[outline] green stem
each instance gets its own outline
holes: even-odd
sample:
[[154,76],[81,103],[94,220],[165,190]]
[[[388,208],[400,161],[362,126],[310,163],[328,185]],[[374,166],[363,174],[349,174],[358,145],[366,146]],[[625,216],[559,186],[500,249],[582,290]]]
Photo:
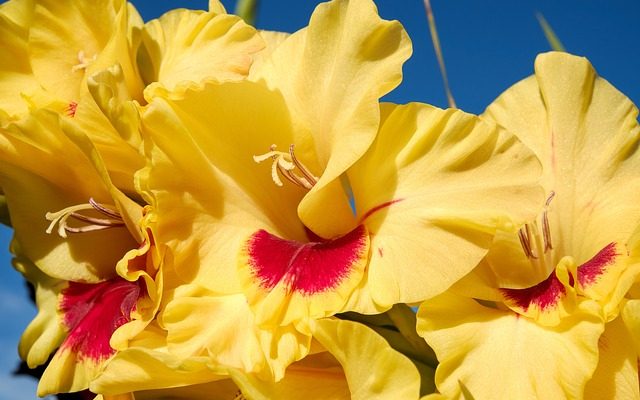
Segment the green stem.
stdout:
[[235,10],[235,14],[241,17],[247,24],[254,25],[257,13],[257,9],[259,0],[238,0]]
[[396,304],[389,310],[386,313],[400,333],[405,339],[418,353],[422,355],[421,359],[428,365],[434,367],[438,364],[437,358],[433,350],[427,345],[426,341],[417,334],[416,327],[417,320],[415,312],[410,307],[405,304]]

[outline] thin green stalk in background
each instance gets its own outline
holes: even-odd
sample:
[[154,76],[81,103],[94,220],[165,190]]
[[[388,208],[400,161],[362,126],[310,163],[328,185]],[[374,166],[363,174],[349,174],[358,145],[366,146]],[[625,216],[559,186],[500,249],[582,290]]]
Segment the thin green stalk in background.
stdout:
[[453,108],[457,108],[449,85],[446,69],[438,35],[434,16],[430,4],[430,0],[424,0],[425,7],[428,21],[433,44],[436,55],[439,65],[447,98],[449,107]]
[[556,51],[566,52],[565,48],[555,33],[542,14],[538,12],[536,16],[545,35],[552,49]]
[[234,13],[243,19],[246,23],[250,25],[254,25],[257,13],[257,9],[259,0],[238,0]]

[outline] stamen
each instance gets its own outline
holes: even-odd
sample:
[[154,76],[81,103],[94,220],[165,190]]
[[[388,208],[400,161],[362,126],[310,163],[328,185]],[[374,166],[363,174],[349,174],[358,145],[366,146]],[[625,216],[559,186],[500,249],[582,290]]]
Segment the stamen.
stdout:
[[[281,175],[294,184],[309,190],[316,184],[318,178],[311,174],[309,170],[295,157],[293,144],[290,145],[288,153],[276,151],[276,144],[270,145],[270,151],[264,154],[252,157],[257,164],[268,159],[273,159],[271,171],[272,179],[277,186],[283,186],[283,182],[280,178]],[[299,175],[293,172],[296,168],[303,175]]]
[[97,59],[97,54],[94,54],[93,57],[89,58],[86,57],[84,51],[80,50],[77,57],[78,59],[79,64],[72,66],[72,72],[74,72],[85,69],[94,61]]
[[[56,212],[47,212],[45,218],[51,222],[45,232],[50,235],[56,223],[58,227],[57,233],[60,237],[67,238],[67,233],[83,233],[102,230],[126,225],[117,211],[98,203],[91,197],[87,203],[71,206]],[[86,210],[95,210],[109,218],[98,218],[78,213]],[[83,226],[78,227],[70,226],[67,221],[70,217],[88,224]]]
[[299,162],[295,156],[294,151],[294,144],[289,145],[289,153],[292,161],[304,176],[309,183],[313,186],[317,183],[317,178],[312,175],[311,174],[302,163]]
[[551,234],[550,229],[548,218],[548,208],[551,202],[555,196],[555,192],[551,190],[551,192],[545,203],[545,209],[542,216],[542,225],[544,244],[544,251],[546,252],[549,250],[553,249],[551,238]]
[[74,117],[76,113],[78,104],[78,103],[73,101],[69,103],[65,110],[68,117]]
[[531,245],[531,237],[530,228],[528,224],[524,224],[526,225],[518,231],[518,236],[525,255],[529,258],[537,259],[537,256],[533,252]]
[[[551,191],[546,201],[539,225],[537,220],[532,223],[532,228],[529,224],[525,224],[518,232],[518,237],[524,252],[527,257],[531,259],[538,259],[539,256],[544,255],[543,263],[551,262],[552,256],[548,252],[553,249],[550,226],[548,215],[549,207],[552,201],[555,196],[555,192]],[[540,236],[540,230],[542,233],[542,239]]]

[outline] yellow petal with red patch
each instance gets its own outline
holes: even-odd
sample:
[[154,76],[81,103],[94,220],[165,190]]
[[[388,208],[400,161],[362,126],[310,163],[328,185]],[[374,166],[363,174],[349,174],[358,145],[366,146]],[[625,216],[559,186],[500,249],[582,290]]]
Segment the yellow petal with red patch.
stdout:
[[145,290],[144,285],[118,278],[94,284],[85,284],[70,282],[60,295],[59,307],[64,325],[69,332],[43,374],[38,387],[38,395],[42,396],[54,393],[79,391],[87,388],[90,382],[97,374],[105,361],[116,352],[109,343],[114,331],[131,320],[131,313],[137,306],[138,299],[144,296]]
[[[631,101],[604,79],[598,76],[588,60],[565,53],[552,52],[537,56],[535,64],[535,74],[514,85],[491,104],[482,116],[499,124],[515,134],[536,153],[543,165],[543,185],[548,196],[546,203],[540,203],[540,215],[520,230],[520,237],[512,235],[496,245],[481,268],[490,270],[496,277],[495,281],[500,287],[516,289],[529,287],[546,279],[564,256],[571,256],[579,267],[576,278],[577,289],[583,295],[596,299],[603,304],[611,318],[615,316],[619,300],[626,289],[616,289],[616,284],[629,267],[625,247],[640,221],[640,210],[636,205],[640,198],[640,178],[636,172],[640,167],[640,154],[637,150],[640,137],[640,127],[637,121],[638,110]],[[624,282],[636,279],[630,275]]]

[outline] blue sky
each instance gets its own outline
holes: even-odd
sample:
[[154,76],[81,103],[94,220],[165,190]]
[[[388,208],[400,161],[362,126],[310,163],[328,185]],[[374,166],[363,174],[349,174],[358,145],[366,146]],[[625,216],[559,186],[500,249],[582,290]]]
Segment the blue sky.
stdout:
[[[452,90],[459,108],[478,114],[499,94],[514,83],[532,73],[534,57],[541,52],[548,51],[549,47],[535,17],[535,12],[541,12],[553,27],[569,52],[588,57],[599,73],[635,102],[640,102],[640,52],[636,48],[640,33],[640,1],[551,0],[527,1],[493,0],[489,1],[467,0],[432,0]],[[8,248],[10,230],[3,227],[0,232],[0,320],[3,328],[0,335],[0,400],[30,399],[35,397],[35,381],[28,378],[17,378],[10,376],[17,363],[17,345],[20,334],[35,314],[35,309],[29,302],[20,275],[11,268]],[[438,68],[431,43],[422,0],[376,0],[380,13],[385,19],[396,19],[402,22],[413,41],[415,55],[405,64],[403,84],[384,99],[400,103],[419,101],[445,107],[446,103]],[[304,26],[318,1],[306,0],[262,0],[256,24],[259,28],[292,32]],[[177,7],[194,8],[206,8],[208,1],[133,0],[146,20],[157,17],[166,10]],[[222,0],[228,10],[233,11],[235,0]]]

